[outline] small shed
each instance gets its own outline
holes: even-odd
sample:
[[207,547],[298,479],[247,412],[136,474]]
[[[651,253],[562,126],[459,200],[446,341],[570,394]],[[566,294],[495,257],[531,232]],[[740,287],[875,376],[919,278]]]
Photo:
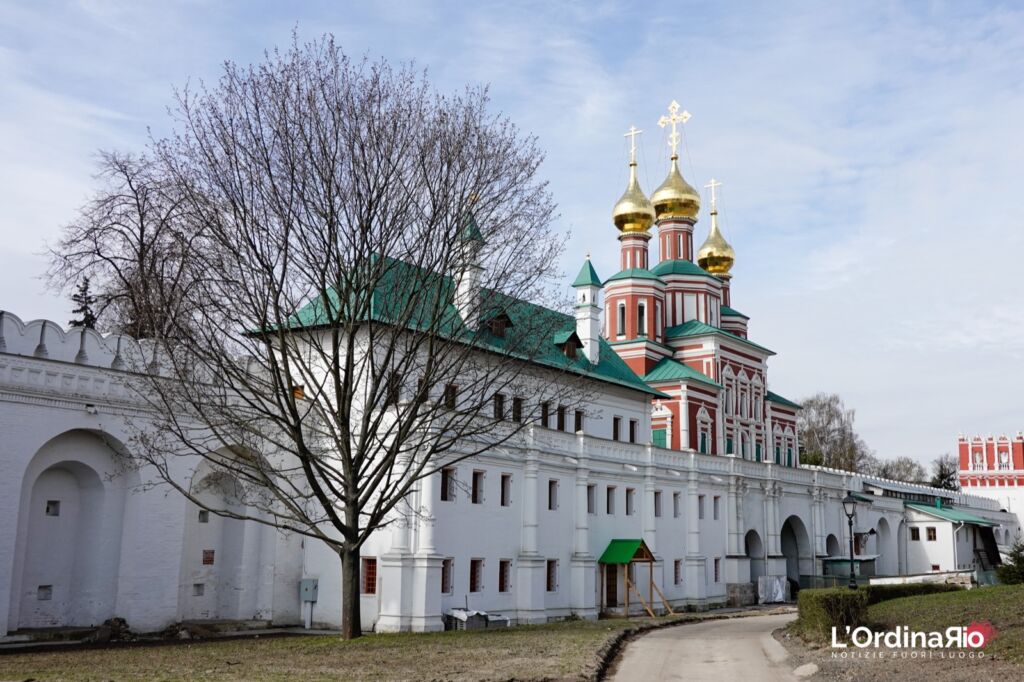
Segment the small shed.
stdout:
[[[629,613],[630,591],[634,592],[646,611],[651,617],[655,616],[652,607],[654,602],[653,595],[657,592],[667,612],[674,615],[672,607],[653,579],[655,557],[642,539],[612,539],[597,562],[603,567],[601,571],[601,611],[605,611],[607,607],[617,606],[617,587],[619,566],[625,566],[624,573],[625,596],[624,601],[625,615]],[[648,599],[645,600],[639,589],[630,578],[630,565],[645,562],[648,566]]]

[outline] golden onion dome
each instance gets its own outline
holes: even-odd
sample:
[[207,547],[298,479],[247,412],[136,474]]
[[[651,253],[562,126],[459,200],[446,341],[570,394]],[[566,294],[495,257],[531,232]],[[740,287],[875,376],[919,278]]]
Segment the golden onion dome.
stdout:
[[669,174],[660,187],[652,194],[651,199],[657,219],[680,218],[695,220],[698,215],[700,207],[700,198],[695,189],[684,180],[678,167],[678,156],[673,153]]
[[706,271],[721,278],[728,278],[735,261],[735,252],[722,235],[718,227],[717,210],[713,209],[711,213],[711,229],[709,235],[700,248],[697,255],[698,265]]
[[624,234],[646,233],[655,220],[654,209],[650,201],[640,188],[637,176],[637,165],[635,161],[630,163],[630,176],[627,188],[622,196],[615,205],[612,212],[612,219],[617,228]]

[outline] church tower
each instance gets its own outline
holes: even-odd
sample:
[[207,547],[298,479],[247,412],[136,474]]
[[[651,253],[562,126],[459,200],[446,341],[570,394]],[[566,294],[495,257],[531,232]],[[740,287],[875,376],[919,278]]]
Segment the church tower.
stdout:
[[629,177],[626,190],[613,207],[612,220],[618,230],[621,247],[620,271],[605,281],[605,304],[606,336],[610,343],[620,345],[616,350],[632,369],[643,376],[657,360],[654,348],[663,331],[662,321],[664,297],[662,281],[649,270],[648,244],[651,238],[650,229],[655,219],[654,207],[640,187],[637,175],[636,140],[641,131],[632,126],[625,136],[631,138]]
[[658,122],[662,128],[671,124],[671,132],[669,136],[669,145],[671,149],[671,164],[668,176],[651,197],[656,216],[659,242],[660,262],[672,260],[693,261],[693,231],[700,207],[700,198],[696,191],[683,178],[678,166],[678,156],[677,149],[680,137],[676,124],[684,123],[692,116],[686,111],[679,112],[680,106],[675,100],[669,106],[669,115],[661,117]]

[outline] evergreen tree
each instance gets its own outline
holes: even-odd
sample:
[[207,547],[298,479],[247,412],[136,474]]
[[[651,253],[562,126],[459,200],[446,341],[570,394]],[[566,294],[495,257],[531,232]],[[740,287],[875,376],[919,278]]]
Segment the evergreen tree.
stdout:
[[1000,581],[1005,584],[1019,584],[1024,583],[1024,543],[1019,536],[1013,546],[1009,554],[1008,561],[1002,565],[997,567],[997,574]]
[[69,320],[69,325],[76,327],[84,327],[88,329],[94,329],[97,321],[97,316],[93,308],[97,301],[97,297],[90,292],[90,277],[84,276],[80,282],[76,292],[71,298],[77,306],[72,312],[80,318]]

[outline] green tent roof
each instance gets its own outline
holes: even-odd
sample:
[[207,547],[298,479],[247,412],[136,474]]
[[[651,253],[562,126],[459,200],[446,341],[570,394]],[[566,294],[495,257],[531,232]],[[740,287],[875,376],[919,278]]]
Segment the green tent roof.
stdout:
[[773,351],[734,334],[695,319],[692,319],[680,325],[672,326],[665,330],[665,338],[670,339],[709,335],[717,335],[773,355]]
[[721,315],[723,316],[740,317],[745,319],[749,319],[749,317],[730,307],[723,304],[720,308]]
[[460,238],[464,241],[472,241],[485,242],[474,215],[470,210],[467,214],[460,232]]
[[[484,331],[476,332],[466,327],[454,304],[455,281],[450,277],[427,271],[413,264],[389,258],[371,296],[367,322],[394,323],[397,311],[404,323],[411,327],[421,326],[425,330],[435,328],[451,337],[475,344],[483,350],[517,357],[515,343],[522,340],[514,334],[517,327],[524,334],[544,334],[535,338],[555,339],[556,334],[567,340],[577,327],[573,316],[487,289],[481,291],[483,320],[503,313],[510,319],[512,332],[505,338],[494,336]],[[589,362],[582,351],[578,351],[576,358],[567,358],[555,341],[533,351],[529,359],[537,364],[565,370],[660,397],[665,396],[642,381],[604,339],[599,338],[599,361],[596,365]],[[313,298],[289,319],[288,328],[296,330],[324,327],[336,322],[343,315],[338,311],[344,307],[335,289],[330,289],[324,295]],[[432,321],[434,315],[439,316],[439,324]]]
[[644,549],[646,555],[652,555],[642,539],[612,539],[609,544],[598,560],[598,563],[607,564],[627,564],[631,562],[637,554],[639,550]]
[[674,381],[683,381],[692,380],[718,388],[720,385],[709,377],[702,373],[682,363],[670,358],[662,358],[650,372],[643,377],[644,381],[651,383]]
[[983,518],[966,512],[951,508],[941,508],[924,504],[906,502],[905,507],[916,511],[957,523],[965,523],[989,527],[998,526],[998,523]]
[[696,264],[688,260],[681,259],[679,260],[666,260],[659,263],[652,269],[652,273],[660,277],[668,275],[686,275],[693,276],[714,277],[714,276]]
[[631,279],[641,279],[646,280],[661,281],[659,277],[647,269],[641,268],[630,268],[621,271],[608,278],[605,283],[618,280]]
[[772,402],[798,410],[803,408],[801,405],[785,398],[771,391],[766,391],[766,399]]
[[575,287],[584,286],[593,286],[602,287],[601,282],[589,258],[587,258],[579,273],[571,286]]

